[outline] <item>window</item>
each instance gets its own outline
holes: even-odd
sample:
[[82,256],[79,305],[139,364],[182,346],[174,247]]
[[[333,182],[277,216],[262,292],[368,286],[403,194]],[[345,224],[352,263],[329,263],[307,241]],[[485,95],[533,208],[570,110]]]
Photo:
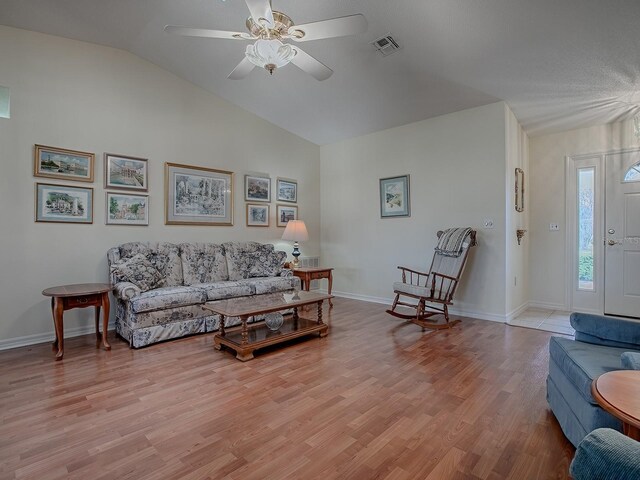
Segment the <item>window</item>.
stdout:
[[626,173],[624,177],[624,182],[635,182],[640,181],[640,163],[633,165]]
[[594,290],[594,233],[595,203],[595,167],[589,167],[587,168],[579,168],[577,181],[578,185],[577,191],[578,195],[577,201],[578,207],[578,287],[579,290]]
[[7,87],[0,86],[0,118],[10,118],[10,109],[9,92],[9,88]]

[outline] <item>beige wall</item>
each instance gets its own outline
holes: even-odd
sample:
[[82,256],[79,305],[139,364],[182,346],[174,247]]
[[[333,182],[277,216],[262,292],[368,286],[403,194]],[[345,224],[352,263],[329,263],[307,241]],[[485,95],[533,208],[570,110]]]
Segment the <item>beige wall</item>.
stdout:
[[[284,176],[299,180],[299,213],[309,227],[310,241],[304,245],[304,255],[318,255],[320,235],[319,147],[303,140],[180,79],[164,70],[123,51],[41,34],[0,26],[0,84],[11,88],[11,119],[0,119],[0,205],[0,306],[0,347],[46,339],[53,331],[47,300],[39,292],[51,285],[107,280],[106,250],[126,241],[145,240],[220,242],[235,239],[277,243],[284,229],[275,227],[275,200],[271,204],[271,228],[246,228],[242,186],[244,173],[265,172],[273,178]],[[34,178],[32,169],[33,147],[35,143],[94,152],[96,156],[96,175],[94,184],[94,225],[34,224],[34,183],[49,180]],[[235,171],[235,227],[185,227],[164,225],[163,162],[185,163]],[[150,178],[150,227],[105,226],[105,200],[102,156],[104,151],[148,158]],[[65,314],[65,331],[72,332],[91,325],[91,311],[75,310]]]
[[[530,299],[532,304],[552,308],[568,308],[569,300],[566,293],[566,260],[565,168],[567,156],[596,153],[602,153],[614,150],[640,146],[638,139],[634,136],[632,122],[627,122],[575,130],[562,133],[531,138],[529,143],[530,147],[530,188],[531,194],[530,237]],[[558,223],[561,230],[554,232],[549,231],[549,223]]]
[[[505,280],[506,269],[505,254],[506,123],[508,109],[503,102],[447,115],[321,147],[322,262],[335,268],[334,288],[339,294],[388,303],[392,297],[392,283],[401,277],[395,266],[402,265],[424,270],[428,268],[436,242],[436,231],[451,226],[473,226],[478,228],[479,247],[473,249],[466,274],[457,294],[455,310],[493,320],[506,320]],[[411,218],[381,218],[379,210],[379,178],[411,174]],[[481,229],[484,218],[493,218],[495,229]]]

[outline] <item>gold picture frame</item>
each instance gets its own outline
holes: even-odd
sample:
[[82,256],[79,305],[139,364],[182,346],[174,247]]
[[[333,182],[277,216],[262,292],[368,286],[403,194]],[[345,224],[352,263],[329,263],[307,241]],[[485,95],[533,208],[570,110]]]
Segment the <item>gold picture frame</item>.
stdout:
[[93,153],[35,144],[34,149],[34,176],[72,181],[93,183],[94,179],[94,174],[95,154]]
[[263,204],[256,204],[246,203],[246,226],[251,227],[270,227],[270,205],[262,203]]

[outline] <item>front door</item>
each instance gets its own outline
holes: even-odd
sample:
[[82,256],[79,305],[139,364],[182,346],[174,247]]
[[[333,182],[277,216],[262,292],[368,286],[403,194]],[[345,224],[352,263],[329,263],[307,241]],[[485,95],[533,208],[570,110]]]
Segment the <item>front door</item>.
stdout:
[[607,154],[605,158],[605,173],[606,177],[605,192],[606,199],[605,204],[605,291],[604,314],[633,317],[640,317],[640,150]]

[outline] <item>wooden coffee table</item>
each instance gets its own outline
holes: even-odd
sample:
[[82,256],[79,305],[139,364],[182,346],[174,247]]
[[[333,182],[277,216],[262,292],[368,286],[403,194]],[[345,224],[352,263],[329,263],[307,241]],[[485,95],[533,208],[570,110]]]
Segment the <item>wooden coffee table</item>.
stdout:
[[[64,351],[63,315],[64,311],[76,308],[95,307],[95,322],[96,334],[99,346],[100,342],[105,350],[111,349],[107,339],[107,334],[110,308],[109,293],[112,289],[111,284],[93,283],[66,285],[48,288],[43,291],[43,295],[51,297],[51,305],[56,337],[52,346],[56,352],[56,360],[63,360]],[[103,321],[102,334],[100,334],[99,321],[101,308],[103,315]]]
[[624,434],[631,438],[640,441],[640,371],[626,370],[607,372],[600,376],[593,381],[591,391],[594,398],[603,409],[622,421]]
[[[254,358],[253,352],[258,349],[277,344],[299,337],[317,333],[322,337],[327,336],[328,326],[322,321],[322,303],[333,296],[303,291],[290,291],[235,298],[210,302],[203,305],[204,309],[220,315],[220,331],[214,335],[214,347],[220,351],[223,345],[236,352],[236,358],[242,361],[247,361]],[[294,309],[292,317],[284,320],[282,327],[276,331],[272,331],[262,321],[248,326],[247,321],[251,317],[290,309]],[[298,308],[317,303],[317,320],[299,317]],[[224,324],[226,317],[239,317],[241,321],[241,327],[227,330]]]

